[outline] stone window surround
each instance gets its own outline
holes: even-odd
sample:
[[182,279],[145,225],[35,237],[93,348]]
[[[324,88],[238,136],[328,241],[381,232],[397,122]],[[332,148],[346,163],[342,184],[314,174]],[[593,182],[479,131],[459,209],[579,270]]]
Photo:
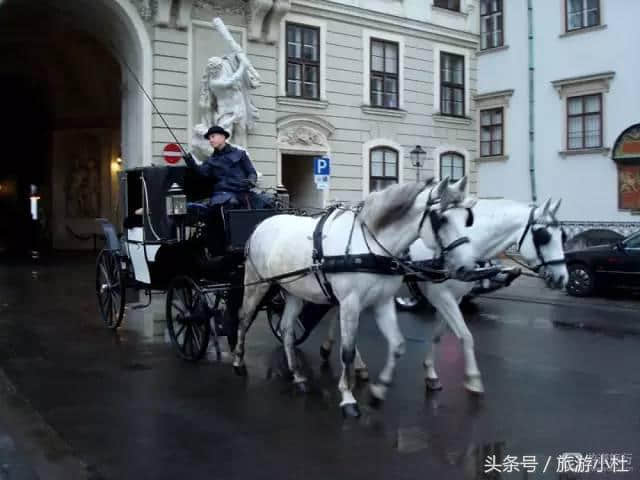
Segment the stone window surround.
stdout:
[[[363,101],[362,108],[366,113],[375,114],[379,111],[383,115],[388,111],[400,111],[404,110],[404,58],[405,44],[403,36],[382,31],[363,29],[362,33],[363,47]],[[398,109],[387,109],[383,107],[371,107],[370,90],[371,73],[370,68],[370,50],[372,38],[398,43]]]
[[[556,80],[551,82],[553,86],[557,91],[562,103],[562,115],[564,127],[562,130],[562,135],[561,144],[563,149],[558,153],[562,156],[599,153],[606,156],[610,150],[606,145],[605,139],[607,138],[606,131],[607,126],[606,117],[607,119],[606,94],[610,89],[610,83],[615,75],[615,71],[609,71]],[[569,150],[567,143],[567,99],[571,97],[588,95],[592,94],[602,94],[602,109],[601,114],[602,122],[602,146],[595,148]]]
[[478,155],[477,161],[507,160],[509,157],[508,143],[507,138],[508,128],[509,108],[510,100],[514,92],[513,89],[504,90],[474,95],[474,99],[478,116],[478,152],[480,152],[480,142],[481,128],[480,115],[482,110],[501,108],[503,109],[503,125],[502,129],[503,150],[502,155],[494,156],[488,156],[482,157]]
[[468,49],[450,45],[433,43],[433,67],[434,75],[433,92],[434,96],[433,100],[434,110],[433,112],[434,116],[443,116],[440,111],[440,53],[443,52],[464,56],[464,102],[465,106],[464,117],[452,117],[455,118],[468,118],[470,114],[470,64],[472,52]]
[[[278,62],[278,104],[287,104],[288,100],[292,100],[295,106],[303,106],[307,103],[312,107],[316,102],[325,109],[327,105],[326,88],[326,50],[327,22],[313,17],[291,13],[287,13],[282,19],[280,25],[280,34]],[[319,28],[320,32],[319,42],[320,46],[320,95],[318,100],[306,99],[295,97],[287,97],[286,88],[286,67],[287,63],[286,48],[286,23],[289,22]]]
[[404,169],[405,159],[404,149],[401,145],[392,140],[383,138],[378,138],[367,141],[363,144],[362,151],[363,166],[362,184],[363,200],[370,192],[370,153],[372,149],[382,147],[390,148],[396,150],[398,153],[398,183],[401,184],[404,182]]
[[460,0],[460,10],[458,11],[448,9],[436,6],[434,0],[428,0],[429,5],[433,11],[440,13],[463,17],[466,19],[473,10],[474,9],[474,5],[472,0]]

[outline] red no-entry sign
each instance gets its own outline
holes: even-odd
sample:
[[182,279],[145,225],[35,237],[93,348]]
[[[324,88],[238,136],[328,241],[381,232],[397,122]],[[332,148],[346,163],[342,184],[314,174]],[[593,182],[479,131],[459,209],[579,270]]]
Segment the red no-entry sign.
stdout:
[[163,151],[164,159],[167,163],[171,164],[175,164],[181,159],[182,155],[179,145],[171,143],[166,145]]

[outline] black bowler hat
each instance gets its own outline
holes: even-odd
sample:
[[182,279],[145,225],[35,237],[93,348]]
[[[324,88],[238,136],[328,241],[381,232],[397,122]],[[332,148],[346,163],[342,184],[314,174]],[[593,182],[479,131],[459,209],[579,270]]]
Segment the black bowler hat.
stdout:
[[230,136],[230,134],[223,128],[219,126],[214,126],[210,127],[206,133],[205,132],[204,138],[209,139],[210,135],[217,133],[224,135],[227,140]]

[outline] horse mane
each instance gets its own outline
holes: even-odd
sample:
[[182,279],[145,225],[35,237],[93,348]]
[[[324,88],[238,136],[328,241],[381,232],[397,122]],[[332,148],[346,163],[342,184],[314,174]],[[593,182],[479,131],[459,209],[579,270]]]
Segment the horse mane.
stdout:
[[428,187],[434,185],[434,179],[430,178],[424,182],[412,182],[401,184],[394,184],[381,191],[371,193],[365,200],[360,216],[373,232],[379,231],[407,213],[408,210],[413,206],[418,195]]

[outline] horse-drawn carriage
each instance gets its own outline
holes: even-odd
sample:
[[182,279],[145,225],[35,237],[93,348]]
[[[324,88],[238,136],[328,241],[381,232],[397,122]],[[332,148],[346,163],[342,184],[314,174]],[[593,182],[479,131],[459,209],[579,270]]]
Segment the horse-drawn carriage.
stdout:
[[[263,193],[260,197],[261,208],[248,208],[225,210],[217,209],[197,201],[209,195],[211,187],[185,167],[147,167],[125,171],[121,176],[121,201],[125,215],[121,236],[113,224],[104,219],[100,219],[106,240],[105,248],[98,255],[96,270],[96,290],[100,313],[107,327],[115,330],[122,322],[129,293],[142,290],[148,295],[149,303],[132,308],[148,307],[153,293],[166,293],[166,318],[168,334],[180,357],[193,361],[199,360],[206,354],[211,336],[219,357],[218,336],[226,336],[231,346],[235,344],[237,324],[236,314],[242,302],[244,267],[244,245],[256,225],[269,216],[291,212],[283,195]],[[282,341],[279,323],[284,305],[282,295],[275,287],[261,307],[266,311],[272,331]],[[296,342],[301,343],[326,311],[309,306],[300,316],[296,332]],[[210,215],[223,215],[222,230],[213,231]],[[222,250],[213,246],[222,244]]]

